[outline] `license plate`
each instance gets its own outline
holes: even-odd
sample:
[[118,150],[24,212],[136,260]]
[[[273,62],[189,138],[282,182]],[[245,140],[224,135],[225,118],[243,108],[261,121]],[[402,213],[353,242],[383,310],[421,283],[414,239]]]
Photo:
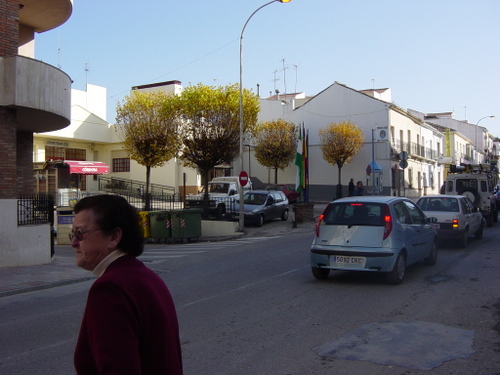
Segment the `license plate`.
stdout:
[[345,268],[364,268],[366,260],[366,258],[364,257],[342,256],[331,256],[330,259],[330,266],[334,267]]
[[433,224],[434,227],[437,231],[440,227],[440,224]]

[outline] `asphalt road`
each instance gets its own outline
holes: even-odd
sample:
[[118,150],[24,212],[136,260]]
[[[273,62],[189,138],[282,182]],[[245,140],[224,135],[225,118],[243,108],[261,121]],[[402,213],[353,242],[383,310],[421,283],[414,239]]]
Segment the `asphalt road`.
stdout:
[[[168,245],[148,245],[142,260],[162,276],[169,287],[175,300],[180,321],[185,375],[243,375],[381,374],[388,375],[426,374],[439,375],[500,374],[500,250],[497,244],[500,238],[500,225],[485,229],[483,240],[471,240],[466,250],[451,246],[440,249],[436,266],[415,265],[409,269],[402,285],[388,285],[380,275],[333,272],[326,281],[316,281],[310,272],[308,251],[313,235],[308,231],[276,230],[274,237],[258,229],[241,239],[221,242]],[[72,374],[72,354],[90,280],[80,283],[0,298],[0,374]],[[69,250],[59,256],[73,256]],[[264,225],[285,225],[279,222]]]

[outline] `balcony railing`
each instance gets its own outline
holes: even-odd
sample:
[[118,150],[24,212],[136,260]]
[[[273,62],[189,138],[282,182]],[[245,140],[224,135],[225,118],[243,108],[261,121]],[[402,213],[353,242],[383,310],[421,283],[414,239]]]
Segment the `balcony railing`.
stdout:
[[427,159],[436,161],[439,155],[437,151],[431,148],[418,144],[414,142],[408,143],[397,139],[392,142],[391,146],[396,153],[404,151],[408,153],[410,157],[414,157]]

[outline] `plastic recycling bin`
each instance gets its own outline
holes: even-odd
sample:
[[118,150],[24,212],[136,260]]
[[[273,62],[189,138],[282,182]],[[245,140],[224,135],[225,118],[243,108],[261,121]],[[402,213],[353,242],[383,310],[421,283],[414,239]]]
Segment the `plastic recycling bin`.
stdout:
[[172,240],[180,240],[184,243],[186,243],[190,240],[198,240],[201,235],[201,218],[203,210],[197,209],[183,209],[185,210],[173,211],[171,212],[172,224]]
[[143,237],[146,238],[151,238],[150,221],[149,216],[149,212],[145,211],[141,211],[139,212],[140,224],[143,229]]
[[171,216],[171,211],[150,211],[149,214],[150,238],[152,238],[157,242],[161,242],[162,240],[166,243],[171,242],[172,235]]
[[55,210],[57,211],[56,232],[56,239],[58,245],[70,245],[71,243],[68,236],[72,229],[73,220],[75,216],[73,212],[73,207],[59,207]]

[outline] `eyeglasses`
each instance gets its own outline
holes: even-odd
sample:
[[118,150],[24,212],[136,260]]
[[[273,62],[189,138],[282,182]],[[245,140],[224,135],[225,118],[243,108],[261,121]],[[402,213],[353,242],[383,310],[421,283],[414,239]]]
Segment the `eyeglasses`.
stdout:
[[71,242],[75,237],[78,241],[82,241],[83,239],[83,234],[87,233],[102,230],[100,228],[89,230],[84,231],[80,230],[73,231],[67,234]]

